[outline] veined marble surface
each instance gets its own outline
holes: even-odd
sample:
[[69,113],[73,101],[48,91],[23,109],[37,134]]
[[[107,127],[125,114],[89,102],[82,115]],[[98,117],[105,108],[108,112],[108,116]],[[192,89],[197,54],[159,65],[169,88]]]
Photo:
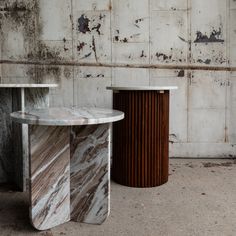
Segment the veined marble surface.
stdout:
[[64,127],[30,126],[30,213],[31,221],[34,227],[39,230],[45,230],[66,222],[70,220],[70,127]]
[[14,178],[14,159],[12,142],[13,142],[12,130],[12,126],[10,118],[10,114],[12,111],[12,93],[11,89],[1,89],[0,92],[0,183],[12,182]]
[[124,113],[120,111],[110,109],[90,108],[49,108],[45,109],[37,109],[30,111],[25,111],[13,112],[11,115],[13,121],[20,123],[39,125],[58,126],[70,126],[79,125],[98,124],[114,122],[120,120],[124,118]]
[[[18,112],[12,113],[13,120],[17,122],[23,123],[28,120],[34,124],[29,125],[30,165],[29,163],[30,177],[30,215],[32,224],[36,229],[45,230],[66,222],[71,219],[75,221],[94,224],[100,224],[104,222],[109,215],[110,207],[110,142],[111,122],[117,121],[123,119],[124,113],[116,110],[93,108],[50,108],[46,109],[37,109],[30,113],[24,112]],[[40,125],[46,123],[51,125]]]
[[13,125],[10,118],[10,113],[14,111],[24,110],[28,110],[36,108],[42,108],[49,107],[49,87],[53,86],[53,87],[57,86],[55,84],[51,85],[45,84],[0,84],[0,153],[0,183],[15,182],[18,188],[25,191],[26,187],[26,180],[29,176],[28,171],[28,126],[24,124],[23,125],[14,123]]
[[160,89],[160,91],[167,90],[175,90],[179,88],[176,86],[135,86],[131,87],[133,86],[128,87],[127,85],[127,87],[121,86],[123,87],[119,86],[114,86],[116,85],[107,87],[108,90],[117,90],[115,91],[124,90],[151,90],[151,91],[155,90],[159,91]]
[[8,84],[0,83],[0,88],[55,88],[59,86],[56,84]]
[[[26,124],[21,125],[19,124],[13,124],[19,126],[18,129],[20,134],[20,138],[15,135],[14,140],[18,140],[18,145],[21,149],[21,156],[18,148],[15,145],[15,149],[18,149],[15,156],[17,157],[15,163],[15,181],[20,188],[21,189],[26,190],[27,181],[29,178],[29,174],[28,170],[29,164],[29,147],[28,142],[29,144],[28,135],[28,125]],[[18,97],[18,100],[20,96],[21,102],[20,110],[29,110],[39,108],[48,108],[49,106],[49,88],[47,87],[42,87],[40,88],[35,87],[31,88],[24,88],[24,92],[23,94],[21,89],[20,94]],[[15,106],[14,111],[19,110]],[[17,89],[17,90],[19,94],[19,89]],[[17,98],[17,96],[13,97]]]
[[75,221],[93,224],[101,224],[105,221],[109,214],[110,208],[110,124],[101,124],[99,125],[94,125],[73,127],[71,134],[71,164],[70,168],[71,176],[71,219]]

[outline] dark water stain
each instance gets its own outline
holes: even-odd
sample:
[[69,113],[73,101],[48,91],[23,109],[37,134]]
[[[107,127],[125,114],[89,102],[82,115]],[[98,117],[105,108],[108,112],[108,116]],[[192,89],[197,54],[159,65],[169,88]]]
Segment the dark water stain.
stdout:
[[145,19],[142,18],[137,19],[135,20],[135,24],[134,25],[138,28],[140,28],[139,23],[143,21]]
[[[0,14],[6,18],[11,18],[17,25],[21,24],[25,24],[27,23],[27,19],[29,19],[32,14],[32,11],[34,7],[34,4],[30,4],[30,2],[27,3],[27,0],[26,2],[22,2],[14,1],[16,2],[9,1],[5,1],[5,4],[2,6],[0,6]],[[34,2],[33,0],[32,2]]]
[[76,29],[74,27],[74,23],[72,14],[69,15],[71,26],[72,26],[72,30]]
[[92,49],[94,52],[95,57],[96,61],[98,61],[96,47],[96,45],[94,35],[92,38]]
[[65,78],[67,79],[71,79],[73,74],[73,70],[71,68],[65,67],[64,66],[64,70],[63,73]]
[[185,71],[183,70],[181,70],[179,71],[177,76],[180,77],[184,77],[185,75]]
[[[41,41],[35,40],[40,36],[42,27],[39,22],[39,14],[40,10],[38,6],[38,1],[25,1],[17,1],[13,2],[9,1],[5,1],[5,4],[0,6],[1,25],[2,24],[10,25],[10,30],[19,30],[19,27],[23,32],[24,40],[26,49],[26,53],[25,58],[31,61],[61,61],[63,58],[60,56],[61,50],[67,51],[69,50],[66,46],[66,40],[64,37],[63,41],[64,45],[63,49],[55,48],[50,47]],[[48,75],[54,77],[56,81],[60,81],[61,70],[58,66],[55,66],[42,69],[36,69],[29,67],[27,74],[35,81],[40,82],[44,81],[44,77]],[[4,32],[1,32],[3,36],[3,42],[4,40]]]
[[221,38],[222,36],[222,31],[220,27],[218,31],[217,30],[213,30],[210,35],[209,37],[205,34],[201,33],[203,32],[197,31],[196,36],[196,40],[195,38],[194,43],[214,43],[219,42],[223,43],[225,41]]
[[105,15],[100,14],[99,16],[99,20],[101,20],[107,16]]
[[140,57],[141,58],[143,58],[146,57],[144,58],[148,57],[144,54],[144,50],[142,50]]
[[156,56],[158,59],[162,59],[164,61],[172,58],[172,56],[167,56],[167,55],[163,53],[158,53],[157,51]]
[[85,42],[81,42],[81,44],[80,42],[78,46],[77,44],[77,51],[81,51],[84,47],[85,46]]
[[86,74],[86,76],[84,77],[89,78],[104,78],[105,77],[104,74],[96,74],[94,75],[90,74]]
[[136,19],[135,22],[136,24],[143,21],[145,19],[141,18],[138,18],[140,19]]
[[100,36],[101,32],[100,33],[101,24],[99,22],[96,27],[95,25],[91,30],[96,30],[96,31]]
[[119,41],[119,36],[115,36],[114,39],[115,41]]
[[129,38],[125,37],[122,39],[119,38],[119,36],[115,36],[114,39],[114,41],[119,42],[128,43],[128,39]]
[[35,36],[37,31],[40,31],[41,27],[37,24],[36,20],[39,13],[39,10],[38,1],[34,0],[30,1],[31,0],[19,1],[13,1],[8,0],[1,2],[0,3],[0,32],[2,36],[2,42],[4,45],[5,36],[8,33],[5,31],[3,32],[2,30],[4,26],[7,27],[7,30],[14,31],[19,31],[19,27],[24,37],[24,42],[26,50],[30,51],[34,49],[34,42]]
[[121,39],[122,42],[127,43],[128,41],[129,40],[125,37],[122,41]]
[[202,59],[198,59],[197,62],[199,63],[203,63],[209,65],[211,63],[211,59],[207,59],[203,60]]
[[35,51],[28,54],[28,59],[44,60],[48,60],[59,61],[63,59],[60,55],[60,53],[61,53],[59,49],[52,48],[48,46],[42,41],[38,41],[36,47]]
[[[92,19],[92,20],[87,17],[83,14],[83,16],[82,14],[78,20],[78,31],[84,34],[89,33],[94,30],[99,34],[97,35],[101,35],[102,19],[106,17],[106,15],[104,15],[100,14],[98,18],[99,19]],[[91,20],[92,22],[90,25]],[[92,23],[93,27],[91,25]],[[97,22],[98,20],[98,24]]]
[[66,38],[63,38],[64,48],[63,46],[64,50],[64,51],[68,51],[70,49],[66,47]]
[[91,31],[89,27],[89,24],[90,20],[83,14],[78,20],[78,31],[85,34],[88,32],[92,32]]
[[179,36],[178,37],[179,39],[184,42],[188,43],[190,42],[185,39]]
[[221,55],[218,56],[215,60],[216,62],[222,64],[228,61],[224,58],[225,56],[221,54]]
[[119,34],[120,34],[120,30],[118,29],[115,30],[115,32],[119,35],[114,36],[114,41],[117,42],[124,42],[124,43],[128,42],[128,38],[124,37],[126,38],[120,39]]
[[87,58],[91,56],[92,52],[90,52],[86,54],[85,53],[84,57],[80,58],[83,59]]
[[[62,67],[60,66],[39,66],[41,67],[36,67],[36,77],[34,79],[35,82],[38,83],[44,83],[49,76],[52,81],[49,82],[53,82],[59,84],[60,84],[61,80],[62,71]],[[68,71],[64,71],[68,77]]]

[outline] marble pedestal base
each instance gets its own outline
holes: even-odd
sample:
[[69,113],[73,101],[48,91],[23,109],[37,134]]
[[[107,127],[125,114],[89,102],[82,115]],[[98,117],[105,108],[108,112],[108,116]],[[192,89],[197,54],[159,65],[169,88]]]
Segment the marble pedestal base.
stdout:
[[89,125],[68,127],[64,126],[44,126],[30,125],[29,133],[30,141],[30,156],[29,160],[30,182],[30,215],[33,226],[39,230],[45,230],[66,222],[70,220],[86,223],[96,224],[100,224],[105,221],[109,213],[110,197],[110,124],[101,124],[97,125]]
[[28,131],[27,131],[29,125],[12,123],[10,117],[10,113],[14,111],[31,109],[38,108],[49,107],[49,88],[6,88],[0,87],[0,183],[15,183],[17,187],[21,190],[26,190],[26,182],[28,175]]

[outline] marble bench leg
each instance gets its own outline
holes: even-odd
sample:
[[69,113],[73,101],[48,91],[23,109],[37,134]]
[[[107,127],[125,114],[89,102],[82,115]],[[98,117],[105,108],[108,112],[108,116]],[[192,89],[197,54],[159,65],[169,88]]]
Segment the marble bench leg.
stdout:
[[45,230],[66,222],[70,220],[70,142],[70,127],[43,126],[29,125],[29,137],[30,155],[29,159],[30,189],[30,216],[32,224],[37,230]]
[[12,153],[13,148],[12,123],[10,118],[10,114],[12,111],[12,90],[8,88],[1,88],[0,91],[0,184],[14,181],[14,160],[13,151]]
[[[22,124],[13,123],[13,135],[15,144],[14,149],[14,157],[15,163],[14,161],[15,173],[15,182],[19,189],[26,191],[28,183],[29,176],[28,167],[29,160],[28,133],[28,124]],[[44,108],[49,107],[49,88],[26,88],[16,89],[12,89],[13,93],[13,111],[22,110],[29,110],[39,108]]]
[[10,115],[11,112],[20,110],[49,107],[49,88],[1,88],[0,91],[0,183],[15,183],[19,190],[26,190],[27,181],[29,176],[28,169],[28,125],[24,124],[23,125],[11,122]]
[[102,124],[100,125],[93,125],[73,127],[71,134],[71,164],[70,168],[71,178],[71,183],[70,187],[71,195],[71,219],[74,221],[93,224],[100,224],[104,222],[109,215],[110,207],[110,129],[110,124]]

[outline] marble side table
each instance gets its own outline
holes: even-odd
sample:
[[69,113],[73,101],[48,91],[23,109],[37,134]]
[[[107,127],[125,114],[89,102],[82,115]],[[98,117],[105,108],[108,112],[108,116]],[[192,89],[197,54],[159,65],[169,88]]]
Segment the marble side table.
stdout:
[[[24,190],[26,189],[26,180],[28,176],[27,169],[28,171],[28,134],[27,125],[13,124],[10,119],[10,114],[11,112],[20,110],[38,108],[49,107],[49,88],[53,88],[58,86],[55,84],[0,84],[0,183],[12,182],[16,184],[19,189]],[[12,144],[14,139],[14,145]]]
[[29,136],[30,156],[29,161],[30,183],[30,213],[31,221],[34,227],[39,230],[45,230],[71,220],[84,223],[99,224],[103,223],[109,214],[110,198],[110,135],[111,123],[120,120],[124,118],[124,113],[119,111],[113,110],[93,108],[51,108],[47,109],[38,109],[27,112],[15,112],[11,114],[13,121],[29,125]]
[[154,87],[150,86],[146,87],[114,87],[116,86],[107,88],[113,90],[113,108],[125,112],[125,119],[117,124],[114,125],[113,130],[113,147],[112,178],[117,182],[124,185],[132,187],[153,187],[161,185],[168,181],[169,152],[169,91],[178,88],[174,86],[172,87],[166,86]]

